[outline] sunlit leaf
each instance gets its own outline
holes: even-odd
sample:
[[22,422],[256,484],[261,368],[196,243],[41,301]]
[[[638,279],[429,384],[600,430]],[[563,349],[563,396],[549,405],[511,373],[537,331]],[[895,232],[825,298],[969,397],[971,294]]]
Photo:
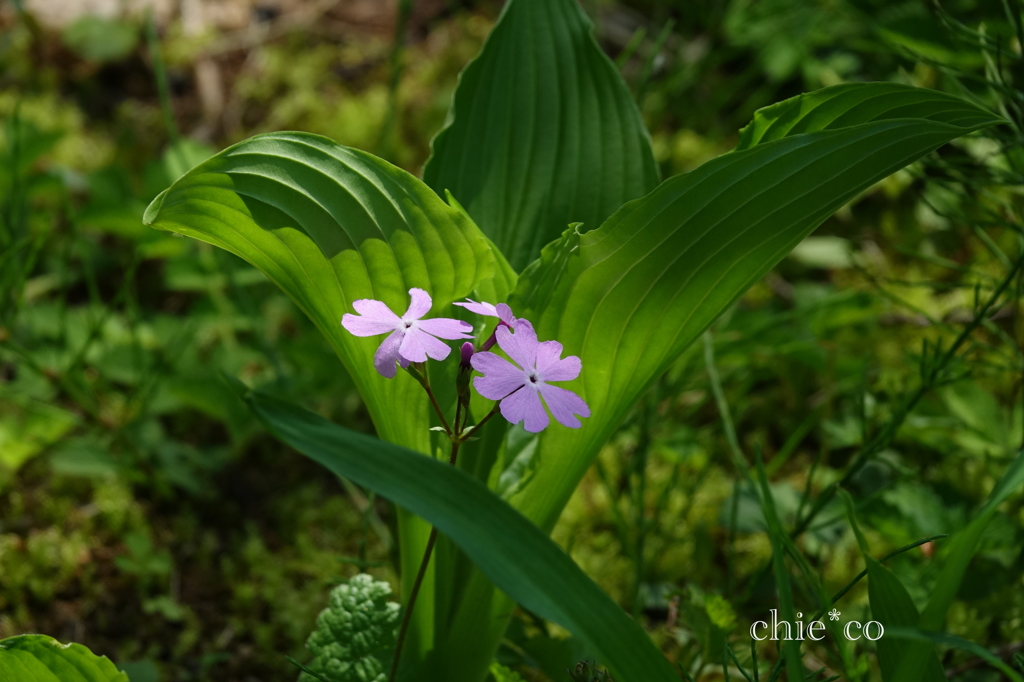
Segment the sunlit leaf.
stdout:
[[[542,435],[537,474],[513,503],[546,528],[552,524],[598,450],[653,380],[732,303],[826,218],[867,187],[946,142],[999,119],[968,103],[943,96],[940,108],[932,92],[900,87],[901,107],[865,106],[871,92],[892,93],[891,84],[869,84],[857,89],[853,98],[845,85],[791,100],[759,113],[745,135],[751,142],[779,135],[790,135],[718,157],[692,172],[669,179],[644,198],[626,204],[599,228],[578,236],[568,233],[550,249],[551,256],[522,274],[512,299],[514,311],[533,320],[541,339],[558,339],[568,353],[585,359],[581,377],[568,386],[586,398],[594,415],[579,430],[551,428]],[[911,118],[885,118],[905,111]],[[786,119],[788,128],[769,123]]]
[[129,682],[128,676],[117,669],[108,658],[94,655],[87,647],[80,644],[62,644],[50,637],[42,635],[22,635],[0,640],[0,680],[15,682]]
[[357,298],[376,298],[400,313],[408,306],[407,289],[420,286],[433,296],[435,315],[472,291],[478,282],[495,274],[495,257],[485,238],[461,210],[448,206],[415,177],[367,153],[341,146],[324,137],[301,133],[277,133],[255,137],[227,149],[188,172],[152,202],[143,220],[152,226],[209,242],[232,252],[254,265],[285,291],[320,329],[357,383],[381,436],[425,452],[429,448],[427,406],[420,387],[404,373],[389,381],[376,374],[371,360],[380,338],[355,338],[342,329],[339,322]]
[[[287,293],[326,337],[357,385],[381,438],[430,453],[431,411],[420,386],[404,372],[387,381],[375,372],[372,359],[381,338],[357,338],[344,331],[339,322],[360,297],[381,300],[399,314],[408,306],[408,288],[423,288],[433,296],[432,315],[454,316],[450,303],[469,295],[481,282],[508,287],[514,282],[504,266],[496,272],[496,257],[489,243],[461,208],[446,205],[432,190],[416,178],[370,154],[339,145],[324,137],[301,133],[276,133],[257,136],[227,149],[188,172],[154,200],[143,217],[148,225],[210,242],[247,260]],[[400,510],[399,519],[404,595],[409,593],[430,528]],[[433,616],[428,598],[416,613],[409,649],[419,654],[431,649]],[[433,582],[432,573],[426,577],[427,595]]]

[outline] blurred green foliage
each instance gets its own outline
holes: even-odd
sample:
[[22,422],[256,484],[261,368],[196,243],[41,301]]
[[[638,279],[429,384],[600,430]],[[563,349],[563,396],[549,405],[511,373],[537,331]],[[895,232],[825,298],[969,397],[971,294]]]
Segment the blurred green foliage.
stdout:
[[[338,422],[366,431],[372,428],[344,371],[310,323],[257,272],[222,251],[142,227],[141,211],[154,196],[205,155],[259,131],[301,128],[379,153],[415,173],[424,163],[463,64],[475,54],[500,10],[497,2],[416,3],[397,58],[386,4],[373,16],[255,13],[243,27],[186,31],[180,20],[160,25],[172,116],[183,135],[179,143],[165,125],[141,18],[83,18],[58,29],[9,10],[0,22],[0,638],[32,631],[81,642],[141,675],[167,681],[278,679],[296,673],[284,655],[303,659],[303,644],[332,586],[362,571],[394,583],[387,504],[337,480],[264,435],[219,379],[221,371],[305,402]],[[746,629],[775,606],[768,534],[756,496],[734,469],[711,374],[718,376],[742,451],[762,447],[780,521],[791,529],[876,435],[895,425],[891,439],[847,480],[867,542],[879,556],[913,541],[962,529],[1024,440],[1021,277],[1010,283],[1016,294],[986,316],[936,384],[903,410],[918,389],[921,342],[950,344],[1011,267],[1022,243],[1021,192],[1021,43],[998,0],[949,0],[938,14],[930,3],[869,0],[776,0],[684,3],[661,0],[585,1],[604,46],[641,102],[664,177],[686,171],[731,148],[755,109],[799,92],[850,80],[892,80],[964,94],[995,106],[1017,125],[959,142],[884,181],[831,218],[711,330],[709,357],[695,346],[678,361],[607,446],[566,510],[553,535],[603,588],[644,622],[662,648],[695,679],[720,679],[727,644],[742,665],[775,663],[775,649],[748,651]],[[1010,656],[1024,643],[1024,513],[1018,495],[990,523],[946,624],[949,632]],[[510,629],[494,679],[601,679],[599,669],[574,668],[587,654],[562,631],[523,612]],[[840,504],[833,500],[795,540],[829,594],[847,584],[864,565]],[[943,544],[937,540],[887,563],[920,608],[936,580]],[[807,653],[853,680],[878,679],[872,652],[834,642]],[[998,680],[969,653],[949,650],[942,661],[963,680]],[[862,582],[841,601],[844,618],[867,620],[867,590]],[[797,577],[794,598],[812,609],[814,586]],[[404,66],[392,89],[393,64]]]

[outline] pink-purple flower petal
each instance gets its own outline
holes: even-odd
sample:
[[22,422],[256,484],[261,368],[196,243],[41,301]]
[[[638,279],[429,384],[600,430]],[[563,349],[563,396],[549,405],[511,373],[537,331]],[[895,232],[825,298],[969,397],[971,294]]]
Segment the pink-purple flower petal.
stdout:
[[472,326],[468,323],[460,320],[449,318],[433,318],[415,322],[414,326],[423,331],[439,338],[451,340],[457,340],[471,338]]
[[508,325],[512,325],[516,318],[514,317],[510,308],[506,303],[499,303],[495,308],[497,317]]
[[396,323],[391,323],[379,320],[374,318],[346,313],[342,318],[341,323],[344,328],[355,336],[360,337],[374,336],[385,333],[395,331],[400,321],[396,316]]
[[387,378],[393,378],[397,371],[396,362],[401,359],[399,351],[400,347],[403,342],[405,335],[404,331],[395,331],[387,336],[377,349],[374,356],[374,365],[379,374]]
[[546,341],[539,344],[537,354],[536,368],[539,380],[546,382],[553,381],[569,381],[577,378],[581,370],[581,360],[576,356],[570,356],[564,359],[560,358],[562,351],[562,345],[556,341]]
[[485,375],[474,378],[473,385],[481,396],[492,400],[500,400],[525,385],[527,378],[523,371],[506,360],[491,352],[481,352],[473,355],[470,361],[473,368]]
[[496,305],[485,302],[477,302],[467,298],[466,302],[458,302],[453,304],[463,307],[471,312],[484,316],[496,317],[510,326],[516,319],[513,315],[509,306],[503,302]]
[[521,318],[516,320],[511,329],[501,326],[495,332],[499,347],[515,362],[526,371],[535,367],[537,349],[538,345],[537,336],[530,322]]
[[541,402],[538,390],[533,386],[523,386],[522,388],[505,398],[500,404],[500,410],[504,418],[513,424],[523,422],[525,430],[532,433],[541,432],[550,422],[548,415]]
[[425,362],[429,358],[436,360],[445,360],[452,350],[449,346],[431,335],[415,327],[406,330],[399,352],[402,357],[412,362]]
[[353,302],[353,308],[360,314],[370,319],[384,323],[385,322],[395,325],[401,320],[387,305],[380,301],[371,299],[360,299]]
[[487,316],[499,317],[495,306],[492,304],[484,302],[477,302],[470,299],[468,299],[464,302],[457,302],[452,305],[460,306],[476,314]]
[[579,428],[582,424],[575,416],[590,417],[590,410],[586,402],[575,393],[566,389],[541,382],[538,386],[539,391],[552,415],[558,422],[567,427],[574,428]]
[[432,304],[432,300],[429,294],[422,289],[416,288],[409,289],[410,299],[410,304],[402,319],[406,322],[422,318],[430,309]]

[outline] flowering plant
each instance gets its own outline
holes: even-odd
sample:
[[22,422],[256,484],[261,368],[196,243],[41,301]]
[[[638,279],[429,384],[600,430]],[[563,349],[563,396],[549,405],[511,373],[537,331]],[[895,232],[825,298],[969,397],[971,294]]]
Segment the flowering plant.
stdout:
[[[402,592],[406,608],[396,663],[414,679],[479,682],[486,676],[515,602],[565,627],[589,645],[618,682],[674,680],[675,672],[643,633],[545,537],[594,457],[646,389],[724,310],[828,216],[867,187],[950,140],[999,120],[989,112],[949,95],[890,83],[849,83],[800,96],[761,110],[740,134],[737,148],[691,172],[662,181],[639,111],[615,67],[594,41],[589,21],[575,0],[510,0],[481,53],[462,73],[447,126],[436,137],[421,180],[365,152],[304,133],[272,133],[245,140],[193,169],[153,201],[144,218],[148,224],[215,244],[247,260],[283,289],[318,326],[359,388],[381,441],[367,440],[272,399],[250,396],[250,405],[277,436],[339,473],[392,499],[398,505]],[[510,452],[510,434],[535,434],[526,463]],[[456,362],[446,341],[463,341]]]

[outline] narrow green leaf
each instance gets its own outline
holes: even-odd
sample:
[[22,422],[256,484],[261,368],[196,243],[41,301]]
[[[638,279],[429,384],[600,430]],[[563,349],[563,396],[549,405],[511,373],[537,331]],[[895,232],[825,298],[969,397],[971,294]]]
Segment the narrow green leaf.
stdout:
[[1016,457],[995,487],[985,505],[978,515],[964,530],[956,534],[950,543],[950,550],[943,568],[921,620],[920,627],[929,630],[938,630],[942,625],[946,614],[960,586],[968,566],[976,551],[981,538],[1000,505],[1024,483],[1024,451]]
[[[950,548],[941,572],[925,609],[916,625],[922,630],[935,632],[941,630],[947,612],[959,589],[970,562],[977,550],[981,538],[1000,505],[1024,483],[1024,452],[1021,452],[1010,465],[991,493],[984,507],[966,528],[955,535],[949,544]],[[904,655],[894,675],[901,682],[917,682],[921,681],[922,654],[915,650]]]
[[747,149],[757,145],[804,133],[840,129],[853,125],[897,119],[911,119],[935,121],[969,129],[993,123],[993,115],[950,94],[893,83],[850,83],[803,94],[759,110],[750,124],[741,130],[737,150]]
[[80,644],[61,644],[52,638],[44,635],[22,635],[0,640],[0,680],[15,682],[128,682],[128,676],[117,669],[107,657],[94,655],[87,647]]
[[[997,120],[969,103],[960,102],[966,124],[919,118],[902,118],[863,122],[852,114],[840,117],[845,127],[795,135],[724,155],[687,174],[670,178],[644,198],[626,204],[598,229],[580,235],[576,248],[554,247],[561,257],[548,259],[522,275],[510,302],[516,314],[532,319],[541,339],[558,339],[568,353],[584,358],[581,377],[568,386],[586,398],[594,415],[579,429],[550,429],[543,434],[539,454],[544,467],[513,503],[544,527],[550,527],[596,453],[649,385],[734,301],[828,216],[870,185],[952,139]],[[830,106],[829,89],[818,99]],[[889,85],[868,85],[865,93],[876,87],[889,91]],[[913,91],[925,100],[932,96],[928,91]]]
[[587,643],[619,682],[668,682],[677,678],[672,668],[641,627],[629,618],[572,560],[539,529],[467,473],[405,449],[337,426],[313,413],[279,399],[252,391],[245,397],[258,418],[281,440],[333,471],[392,500],[396,504],[428,520],[465,551],[482,573],[527,609],[562,626]]
[[[912,627],[917,625],[920,615],[909,594],[896,576],[887,568],[871,556],[868,546],[857,521],[854,502],[846,490],[840,490],[839,495],[846,505],[848,517],[866,564],[870,604],[872,617],[883,625],[887,634],[891,628]],[[897,682],[896,672],[903,656],[911,652],[922,661],[922,679],[931,682],[941,682],[946,679],[941,664],[932,646],[926,642],[899,643],[883,637],[876,642],[879,665],[885,682]]]
[[403,373],[388,381],[376,374],[371,360],[381,338],[357,338],[343,331],[339,322],[356,298],[380,299],[400,314],[408,306],[408,288],[420,287],[432,294],[435,315],[474,290],[478,283],[495,275],[495,257],[486,239],[461,209],[445,205],[426,185],[407,173],[367,153],[343,147],[326,138],[305,133],[276,133],[254,137],[227,149],[188,172],[154,200],[145,213],[144,223],[214,244],[247,260],[283,289],[320,329],[354,378],[382,437],[427,452],[428,407],[419,385]]
[[1024,682],[1024,678],[990,651],[975,643],[953,635],[927,631],[912,627],[895,627],[886,629],[885,637],[908,640],[959,649],[981,658],[1002,672],[1011,682]]
[[[759,496],[762,510],[767,523],[772,552],[772,562],[782,619],[791,623],[797,620],[790,579],[785,563],[785,532],[778,517],[773,496],[771,492],[759,450],[756,454],[756,469],[760,492]],[[782,643],[783,655],[789,680],[804,680],[804,671],[798,641],[788,638]]]
[[576,0],[509,0],[480,54],[462,72],[445,128],[433,140],[431,157],[423,170],[424,181],[440,194],[449,189],[518,271],[539,255],[542,246],[559,235],[571,221],[596,227],[624,203],[647,193],[658,183],[658,172],[649,140],[638,109],[614,65],[595,42],[591,23]]

